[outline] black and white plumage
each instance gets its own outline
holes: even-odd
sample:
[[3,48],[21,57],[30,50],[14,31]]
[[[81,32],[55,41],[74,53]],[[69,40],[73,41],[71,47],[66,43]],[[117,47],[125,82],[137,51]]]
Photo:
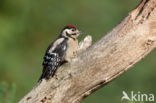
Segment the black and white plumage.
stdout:
[[43,69],[42,74],[39,80],[46,79],[46,80],[49,79],[49,78],[54,76],[57,69],[63,64],[70,61],[70,59],[74,56],[78,46],[78,42],[76,38],[78,37],[80,33],[75,26],[71,25],[66,25],[68,26],[64,27],[59,36],[55,41],[50,44],[46,51],[43,62]]

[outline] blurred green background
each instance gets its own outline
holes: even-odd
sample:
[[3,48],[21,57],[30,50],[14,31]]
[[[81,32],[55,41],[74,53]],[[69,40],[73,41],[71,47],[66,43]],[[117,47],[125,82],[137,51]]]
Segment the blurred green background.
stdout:
[[[42,67],[42,60],[45,50],[49,44],[53,39],[57,37],[61,30],[66,24],[70,24],[77,25],[79,29],[93,36],[94,42],[108,32],[121,21],[124,17],[128,15],[128,12],[135,8],[139,1],[140,0],[0,0],[0,65],[0,103],[16,103],[25,95],[29,92],[36,83],[41,73]],[[121,102],[122,92],[123,90],[129,93],[133,90],[136,94],[139,90],[142,93],[152,93],[156,94],[156,74],[156,65],[155,61],[156,51],[153,51],[144,59],[123,75],[103,88],[97,91],[90,96],[85,99],[82,103],[119,103]],[[123,101],[122,103],[128,103],[128,101]],[[81,40],[84,36],[78,38]]]

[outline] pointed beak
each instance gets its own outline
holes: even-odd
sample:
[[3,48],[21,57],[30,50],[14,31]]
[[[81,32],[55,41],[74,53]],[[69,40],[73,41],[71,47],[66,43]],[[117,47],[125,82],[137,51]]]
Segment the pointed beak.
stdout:
[[84,33],[81,31],[76,32],[80,35],[82,35]]

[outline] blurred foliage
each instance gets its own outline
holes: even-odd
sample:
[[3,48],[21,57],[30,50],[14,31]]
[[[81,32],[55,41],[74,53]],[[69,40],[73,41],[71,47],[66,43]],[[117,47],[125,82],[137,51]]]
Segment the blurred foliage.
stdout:
[[16,88],[15,84],[12,84],[10,85],[5,82],[1,82],[0,85],[0,103],[14,103],[15,95]]
[[[21,98],[28,92],[29,92],[36,83],[41,73],[42,67],[41,65],[42,61],[43,55],[48,44],[58,35],[60,30],[64,25],[69,24],[77,25],[79,29],[85,32],[85,34],[89,34],[93,36],[94,42],[97,40],[109,31],[115,26],[127,15],[129,11],[136,7],[139,1],[140,0],[76,0],[39,0],[0,0],[0,58],[0,102],[5,103],[15,103]],[[113,102],[121,103],[120,99],[122,96],[122,90],[129,91],[133,90],[135,91],[139,91],[147,93],[156,93],[155,85],[156,71],[156,65],[155,61],[156,51],[153,51],[152,53],[126,73],[105,87],[99,90],[84,100],[83,103],[103,103],[104,101],[108,103],[115,103]],[[85,35],[79,38],[83,39]]]

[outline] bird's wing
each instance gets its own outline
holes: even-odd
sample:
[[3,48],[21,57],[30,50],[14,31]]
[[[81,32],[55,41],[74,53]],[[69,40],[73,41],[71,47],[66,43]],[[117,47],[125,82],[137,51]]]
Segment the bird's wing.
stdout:
[[55,73],[58,67],[62,65],[64,62],[64,56],[67,48],[67,44],[66,39],[62,38],[61,38],[57,40],[49,46],[44,57],[43,66],[42,77],[41,75],[40,79],[45,78],[45,79],[49,79],[50,75],[52,77]]

